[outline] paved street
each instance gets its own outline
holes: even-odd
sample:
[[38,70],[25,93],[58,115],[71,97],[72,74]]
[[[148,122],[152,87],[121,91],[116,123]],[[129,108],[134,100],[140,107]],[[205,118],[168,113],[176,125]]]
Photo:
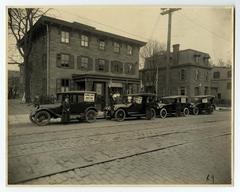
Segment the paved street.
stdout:
[[213,115],[206,115],[182,117],[180,118],[172,117],[164,119],[156,119],[151,121],[145,120],[128,120],[123,122],[107,121],[102,119],[93,124],[83,123],[73,123],[66,125],[62,125],[57,122],[53,122],[50,126],[40,127],[36,126],[27,121],[19,123],[9,123],[8,136],[9,183],[28,184],[210,184],[214,183],[219,184],[231,184],[231,115],[230,111],[215,111]]

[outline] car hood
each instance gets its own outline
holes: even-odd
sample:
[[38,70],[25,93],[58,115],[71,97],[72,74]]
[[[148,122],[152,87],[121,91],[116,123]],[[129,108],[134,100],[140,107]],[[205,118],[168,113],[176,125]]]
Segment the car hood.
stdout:
[[158,107],[161,108],[167,105],[168,104],[161,103],[157,103]]
[[116,104],[114,105],[114,109],[122,108],[126,108],[132,105],[131,104],[131,103],[127,104]]
[[53,104],[46,104],[40,105],[39,109],[45,108],[49,109],[59,107],[63,104],[59,103],[55,103]]

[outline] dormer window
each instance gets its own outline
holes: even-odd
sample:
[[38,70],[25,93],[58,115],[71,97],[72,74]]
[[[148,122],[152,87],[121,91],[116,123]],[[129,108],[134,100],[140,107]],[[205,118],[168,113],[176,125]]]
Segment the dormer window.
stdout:
[[195,53],[194,58],[195,63],[199,63],[200,59],[200,55],[198,54],[196,54]]

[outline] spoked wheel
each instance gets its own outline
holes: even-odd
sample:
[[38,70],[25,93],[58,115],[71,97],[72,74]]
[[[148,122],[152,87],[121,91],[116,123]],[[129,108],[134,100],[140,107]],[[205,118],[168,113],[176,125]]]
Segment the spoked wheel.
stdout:
[[152,108],[148,109],[147,108],[146,115],[146,119],[149,120],[154,119],[156,117],[156,113],[154,109]]
[[96,111],[94,110],[88,110],[85,117],[87,122],[90,123],[92,123],[96,121]]
[[189,109],[188,108],[184,108],[183,113],[184,116],[188,116],[189,114]]
[[122,109],[118,109],[115,114],[115,119],[118,121],[124,121],[126,116],[126,114],[124,110]]
[[50,112],[44,111],[40,111],[36,113],[35,118],[35,122],[37,125],[42,126],[49,124],[51,117],[49,113]]
[[167,117],[167,110],[164,108],[163,107],[160,111],[160,117],[163,119]]
[[199,108],[198,107],[194,107],[193,109],[193,113],[194,115],[198,115],[199,113]]

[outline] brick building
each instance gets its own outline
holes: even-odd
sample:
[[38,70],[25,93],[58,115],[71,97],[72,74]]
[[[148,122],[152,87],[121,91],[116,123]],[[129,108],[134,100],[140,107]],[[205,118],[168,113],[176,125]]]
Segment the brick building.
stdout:
[[35,23],[33,30],[33,46],[30,57],[30,61],[32,65],[31,82],[31,96],[40,95],[54,95],[58,92],[70,90],[88,90],[97,92],[97,102],[103,107],[109,100],[110,93],[118,92],[124,94],[138,91],[140,82],[139,77],[139,48],[147,43],[99,30],[93,27],[75,22],[68,22],[54,18],[43,16]]
[[[173,45],[173,52],[170,53],[169,79],[170,95],[186,95],[190,97],[196,95],[206,94],[210,94],[211,79],[211,67],[209,63],[209,54],[205,53],[195,50],[189,49],[183,50],[179,50],[179,44],[175,44],[177,45]],[[145,92],[156,92],[155,88],[157,83],[157,89],[158,96],[166,96],[165,90],[166,82],[166,54],[162,53],[151,57],[146,59],[145,62],[144,68],[140,71]],[[156,81],[157,77],[159,79]]]
[[211,74],[211,92],[214,96],[215,94],[216,102],[218,102],[220,104],[225,104],[230,105],[231,103],[231,93],[232,87],[231,89],[232,84],[231,82],[232,76],[232,72],[231,67],[221,66],[213,66]]

